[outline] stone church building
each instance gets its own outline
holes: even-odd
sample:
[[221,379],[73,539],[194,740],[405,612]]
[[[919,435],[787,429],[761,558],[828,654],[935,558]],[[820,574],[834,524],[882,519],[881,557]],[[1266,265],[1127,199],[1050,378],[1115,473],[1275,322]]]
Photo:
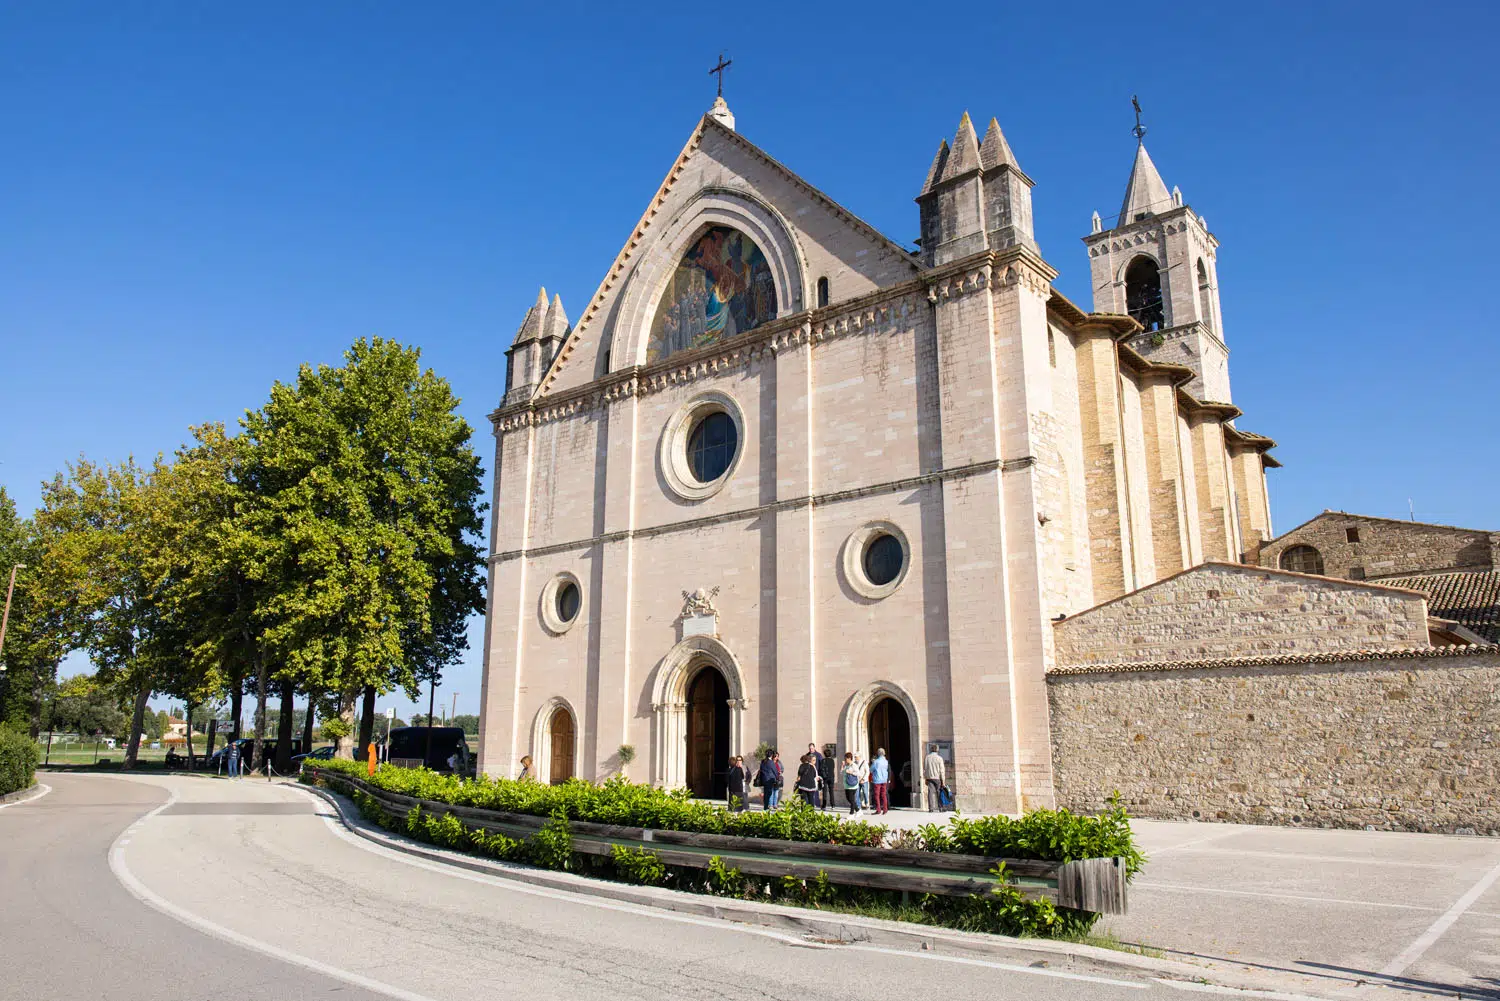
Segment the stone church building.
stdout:
[[[1265,474],[1273,441],[1235,426],[1213,232],[1138,146],[1114,226],[1095,213],[1085,244],[1094,302],[1076,305],[1052,287],[1057,273],[1034,239],[1030,179],[994,119],[981,137],[966,113],[914,186],[922,236],[917,250],[888,239],[740,135],[722,98],[698,124],[576,322],[543,291],[514,338],[502,405],[492,414],[496,443],[480,759],[482,772],[513,777],[530,754],[541,780],[618,775],[720,797],[728,756],[775,744],[791,767],[809,741],[867,755],[884,746],[899,778],[892,801],[901,806],[928,743],[939,743],[962,809],[1011,811],[1057,803],[1047,675],[1058,655],[1053,623],[1208,562],[1242,564],[1272,535]],[[1051,248],[1061,263],[1078,251]]]

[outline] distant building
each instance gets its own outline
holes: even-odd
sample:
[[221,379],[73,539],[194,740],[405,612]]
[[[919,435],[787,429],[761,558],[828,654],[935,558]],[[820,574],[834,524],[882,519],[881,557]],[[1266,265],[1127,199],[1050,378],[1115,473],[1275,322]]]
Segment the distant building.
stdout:
[[1260,546],[1257,562],[1262,566],[1353,580],[1367,580],[1423,592],[1427,597],[1431,617],[1456,623],[1458,640],[1500,643],[1500,532],[1496,532],[1327,511]]

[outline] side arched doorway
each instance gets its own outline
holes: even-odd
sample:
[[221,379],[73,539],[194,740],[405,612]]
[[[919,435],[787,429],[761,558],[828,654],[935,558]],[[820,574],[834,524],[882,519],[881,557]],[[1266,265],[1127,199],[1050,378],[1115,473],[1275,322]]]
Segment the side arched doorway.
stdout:
[[686,784],[696,797],[722,799],[727,795],[727,762],[730,752],[730,714],[728,685],[721,672],[711,665],[703,665],[692,678],[687,687]]
[[574,751],[576,735],[575,724],[571,713],[567,707],[559,705],[553,711],[550,723],[550,752],[549,783],[559,784],[573,777],[575,773]]
[[892,807],[908,807],[913,805],[912,791],[914,779],[911,740],[911,722],[906,710],[897,699],[887,696],[878,700],[870,707],[868,719],[868,741],[871,755],[879,748],[884,748],[891,768],[890,802]]
[[576,776],[579,753],[579,732],[574,712],[565,698],[558,696],[550,699],[539,709],[533,721],[530,745],[534,774],[539,780],[557,784]]

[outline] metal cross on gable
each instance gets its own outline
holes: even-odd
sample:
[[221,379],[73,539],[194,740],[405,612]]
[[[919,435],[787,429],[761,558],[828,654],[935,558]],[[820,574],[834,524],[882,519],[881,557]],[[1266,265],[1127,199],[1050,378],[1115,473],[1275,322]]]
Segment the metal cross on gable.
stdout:
[[1135,125],[1131,131],[1136,137],[1139,143],[1143,143],[1144,136],[1147,132],[1147,128],[1142,123],[1142,110],[1138,100],[1138,96],[1133,95],[1132,100],[1135,116]]
[[726,61],[721,50],[717,65],[709,71],[710,76],[717,74],[718,80],[717,96],[722,97],[723,72],[732,64],[732,60]]

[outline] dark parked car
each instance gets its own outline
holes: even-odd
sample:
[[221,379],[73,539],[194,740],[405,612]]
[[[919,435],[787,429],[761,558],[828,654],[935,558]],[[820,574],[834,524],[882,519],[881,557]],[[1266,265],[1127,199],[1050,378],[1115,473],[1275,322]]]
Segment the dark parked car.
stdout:
[[329,760],[333,758],[337,748],[333,745],[326,745],[304,754],[298,754],[291,758],[291,762],[294,768],[298,768],[304,760],[310,759],[315,760]]
[[[208,759],[207,768],[219,772],[228,768],[228,752],[231,745],[235,744],[239,745],[242,766],[246,772],[256,770],[249,759],[253,753],[254,738],[242,737],[237,740],[227,742],[216,750]],[[294,766],[302,753],[302,742],[300,737],[295,737],[290,740]],[[276,740],[266,740],[263,745],[263,754],[272,759],[273,764],[276,751]]]
[[[464,730],[459,727],[404,727],[391,730],[386,760],[397,767],[424,768],[446,773],[455,771],[448,762],[453,755],[458,754],[456,774],[469,775],[473,773],[473,762],[469,753]],[[429,729],[431,734],[430,749],[428,742]]]

